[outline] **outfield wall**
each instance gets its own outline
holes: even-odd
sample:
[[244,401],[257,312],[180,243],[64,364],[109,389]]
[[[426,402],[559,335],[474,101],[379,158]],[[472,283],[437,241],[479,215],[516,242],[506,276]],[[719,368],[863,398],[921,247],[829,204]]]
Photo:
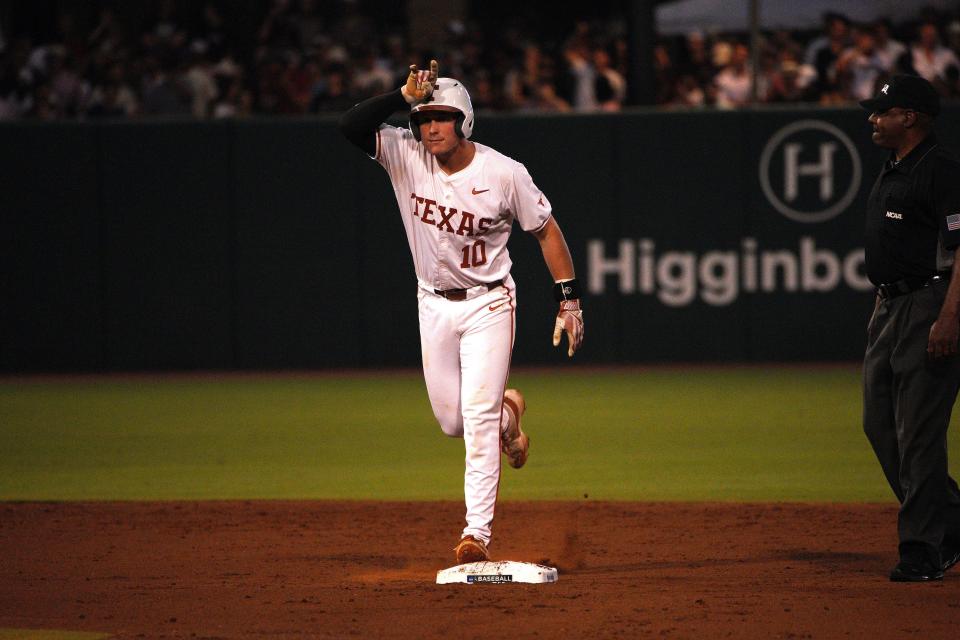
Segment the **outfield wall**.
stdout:
[[[420,361],[413,271],[395,200],[383,170],[339,137],[334,119],[231,122],[31,123],[1,125],[0,192],[0,369],[7,372],[223,368],[277,368],[414,365]],[[475,138],[525,163],[554,206],[586,287],[587,337],[577,362],[858,360],[872,297],[862,267],[863,204],[884,155],[871,144],[863,111],[809,109],[706,113],[641,113],[593,116],[478,116]],[[549,277],[534,239],[517,228],[510,245],[520,302],[514,363],[549,363],[566,359],[549,345],[554,310]],[[960,149],[959,108],[940,117],[941,138]]]

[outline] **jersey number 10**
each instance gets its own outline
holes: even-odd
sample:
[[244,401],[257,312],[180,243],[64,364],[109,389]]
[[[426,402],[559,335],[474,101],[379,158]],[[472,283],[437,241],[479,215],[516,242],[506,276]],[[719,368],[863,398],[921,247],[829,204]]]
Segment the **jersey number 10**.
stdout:
[[485,249],[485,244],[483,240],[479,240],[472,245],[464,246],[462,251],[463,255],[463,260],[461,264],[461,268],[477,267],[485,264],[487,260]]

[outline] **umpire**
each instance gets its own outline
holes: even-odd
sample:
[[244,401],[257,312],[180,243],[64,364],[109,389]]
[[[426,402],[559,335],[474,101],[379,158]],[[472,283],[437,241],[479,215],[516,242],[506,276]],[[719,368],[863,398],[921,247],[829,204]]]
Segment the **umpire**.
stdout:
[[864,429],[887,479],[901,505],[898,518],[899,562],[889,575],[892,582],[916,582],[941,580],[944,572],[960,560],[960,489],[948,473],[947,432],[952,409],[960,386],[960,358],[957,354],[960,320],[960,162],[939,144],[931,128],[939,109],[939,97],[930,83],[918,76],[896,75],[871,99],[860,102],[869,113],[873,142],[891,151],[870,194],[866,214],[866,271],[877,290],[876,306],[867,330],[868,338],[864,364]]

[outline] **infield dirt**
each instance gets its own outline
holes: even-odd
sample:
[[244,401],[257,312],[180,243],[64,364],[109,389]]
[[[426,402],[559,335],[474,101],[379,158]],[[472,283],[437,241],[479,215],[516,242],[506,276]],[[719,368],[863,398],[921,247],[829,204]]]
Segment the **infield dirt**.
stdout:
[[559,568],[559,582],[541,585],[435,585],[436,570],[453,565],[452,550],[462,526],[463,504],[452,502],[220,502],[0,503],[0,628],[100,631],[122,638],[632,638],[956,638],[960,632],[960,567],[935,584],[893,584],[885,577],[896,560],[896,508],[892,505],[578,502],[506,502],[499,504],[492,551],[495,558],[545,563]]

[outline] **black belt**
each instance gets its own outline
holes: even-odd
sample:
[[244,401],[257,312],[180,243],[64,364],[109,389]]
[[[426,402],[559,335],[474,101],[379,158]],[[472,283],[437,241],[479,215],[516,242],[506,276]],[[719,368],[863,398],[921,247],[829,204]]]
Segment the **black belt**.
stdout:
[[[461,301],[465,300],[468,289],[456,289],[440,290],[434,289],[434,293],[452,301]],[[503,280],[501,279],[496,281],[477,286],[486,286],[488,291],[503,285]]]
[[951,272],[947,271],[943,271],[929,278],[906,278],[892,283],[878,285],[877,292],[880,298],[886,300],[910,293],[926,287],[940,281],[948,281]]

